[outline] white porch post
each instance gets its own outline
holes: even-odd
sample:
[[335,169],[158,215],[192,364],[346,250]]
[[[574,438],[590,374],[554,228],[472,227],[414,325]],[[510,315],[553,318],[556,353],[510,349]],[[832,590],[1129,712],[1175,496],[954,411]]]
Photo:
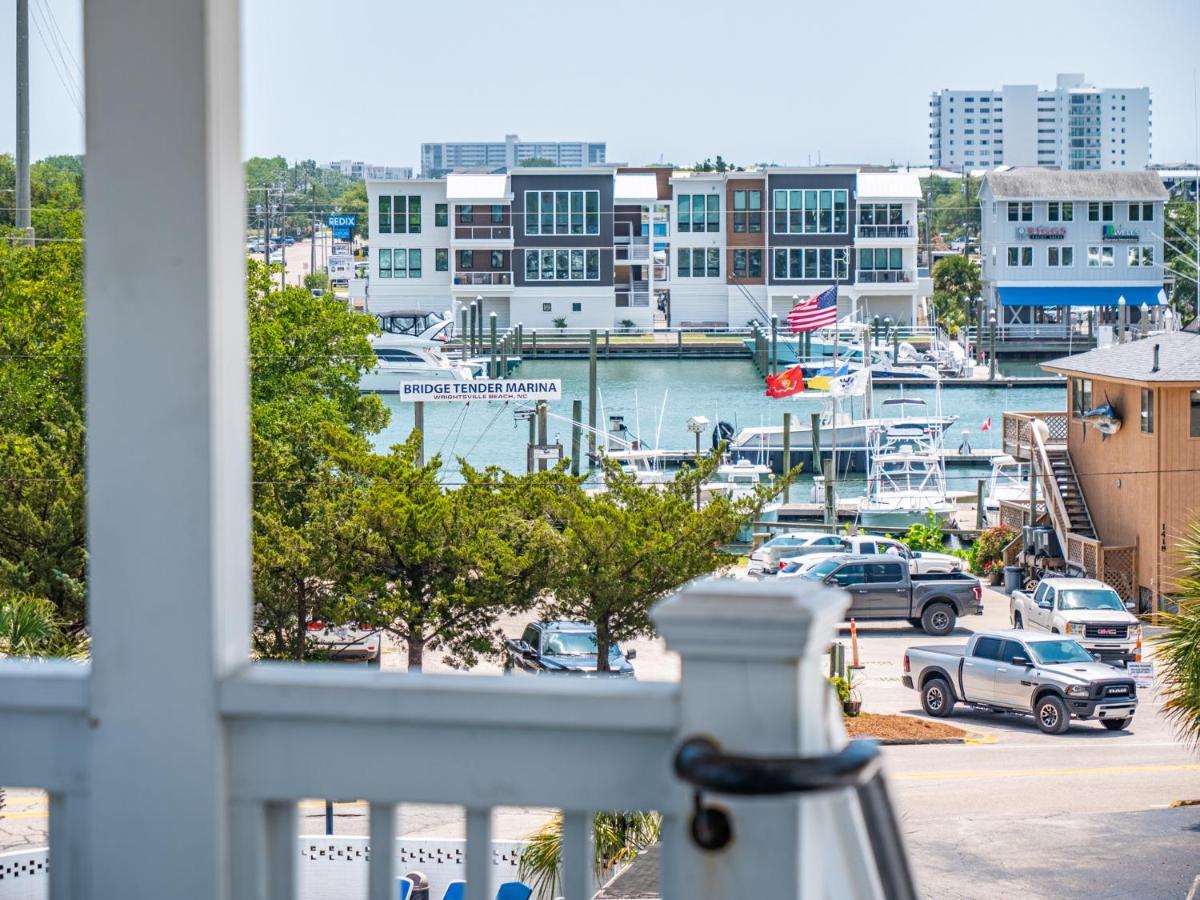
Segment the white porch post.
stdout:
[[217,679],[247,661],[250,620],[248,406],[239,95],[239,21],[237,0],[89,0],[84,9],[86,85],[88,524],[91,557],[89,621],[93,639],[88,824],[82,837],[88,871],[78,895],[99,898],[154,897],[203,900],[229,897],[228,814],[224,731],[219,717]]
[[[657,607],[654,618],[669,647],[682,655],[680,738],[703,736],[716,740],[726,753],[753,756],[823,755],[843,746],[845,734],[834,696],[821,671],[821,657],[848,602],[842,592],[808,584],[792,588],[715,579],[695,585]],[[828,897],[868,898],[881,896],[875,865],[857,801],[849,789],[833,794],[743,798],[706,794],[706,801],[729,811],[734,838],[727,848],[712,853],[699,850],[688,835],[693,790],[680,781],[664,828],[664,896],[712,900],[731,897],[769,897],[779,900]]]

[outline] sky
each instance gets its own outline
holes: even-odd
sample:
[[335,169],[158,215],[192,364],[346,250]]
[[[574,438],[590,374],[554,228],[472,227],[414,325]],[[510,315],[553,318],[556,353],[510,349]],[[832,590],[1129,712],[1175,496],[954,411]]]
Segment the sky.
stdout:
[[[1151,87],[1154,162],[1198,161],[1194,88],[1200,3],[1195,0],[1070,3],[1016,1],[972,4],[843,0],[831,3],[761,0],[749,5],[668,0],[487,0],[418,3],[407,0],[246,0],[243,4],[243,153],[325,161],[349,158],[377,164],[418,166],[421,141],[500,140],[510,132],[531,140],[606,140],[609,161],[687,164],[717,153],[738,164],[842,162],[924,164],[928,158],[928,98],[933,90],[996,88],[1007,82],[1052,87],[1058,72],[1081,72],[1100,87]],[[78,109],[81,51],[80,0],[31,0],[31,137],[33,157],[83,151],[83,118]],[[6,48],[0,75],[0,152],[14,149],[14,1],[5,0],[0,18],[0,45]]]

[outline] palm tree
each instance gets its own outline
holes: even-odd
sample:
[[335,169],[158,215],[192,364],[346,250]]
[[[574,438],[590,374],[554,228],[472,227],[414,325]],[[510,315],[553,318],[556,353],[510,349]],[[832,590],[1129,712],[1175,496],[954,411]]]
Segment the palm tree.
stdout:
[[53,603],[47,599],[20,592],[0,593],[0,654],[15,656],[48,656],[81,659],[86,655],[86,640],[80,635],[67,632],[63,627]]
[[1179,546],[1183,562],[1178,580],[1179,596],[1178,613],[1164,615],[1167,632],[1157,640],[1166,699],[1163,708],[1181,735],[1195,747],[1200,750],[1200,521],[1191,525]]
[[[611,869],[630,860],[648,846],[658,841],[661,830],[661,815],[651,812],[601,812],[595,814],[593,824],[594,872],[598,880]],[[557,813],[549,822],[531,836],[522,854],[519,869],[519,877],[542,896],[557,896],[561,877],[560,865],[562,850],[562,815]]]

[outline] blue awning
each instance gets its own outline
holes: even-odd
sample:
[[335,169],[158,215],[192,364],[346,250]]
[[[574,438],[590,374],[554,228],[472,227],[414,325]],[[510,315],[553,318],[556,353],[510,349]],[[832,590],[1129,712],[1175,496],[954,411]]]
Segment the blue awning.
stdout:
[[1003,306],[1050,307],[1079,307],[1118,306],[1120,297],[1124,297],[1127,306],[1165,305],[1165,296],[1159,286],[1064,286],[1060,287],[1001,287],[997,289]]

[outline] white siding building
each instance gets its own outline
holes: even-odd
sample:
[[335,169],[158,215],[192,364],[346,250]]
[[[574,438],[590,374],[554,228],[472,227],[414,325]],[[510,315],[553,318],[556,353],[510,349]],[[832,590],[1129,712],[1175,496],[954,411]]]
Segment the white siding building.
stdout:
[[917,269],[918,232],[917,213],[921,192],[918,176],[907,172],[860,172],[857,177],[854,247],[855,259],[855,283],[850,291],[851,307],[867,319],[877,315],[910,325],[916,325],[918,288]]
[[933,93],[929,102],[931,166],[971,170],[1007,166],[1044,166],[1082,170],[1142,170],[1151,161],[1151,102],[1149,88],[1099,88],[1085,83],[1082,73],[1059,74],[1054,90],[1040,90],[1034,85],[1005,85],[998,90],[945,90]]
[[404,309],[443,313],[451,308],[451,276],[449,267],[450,235],[445,180],[405,179],[375,179],[368,177],[366,181],[369,209],[369,237],[370,259],[367,304],[368,311],[376,313]]

